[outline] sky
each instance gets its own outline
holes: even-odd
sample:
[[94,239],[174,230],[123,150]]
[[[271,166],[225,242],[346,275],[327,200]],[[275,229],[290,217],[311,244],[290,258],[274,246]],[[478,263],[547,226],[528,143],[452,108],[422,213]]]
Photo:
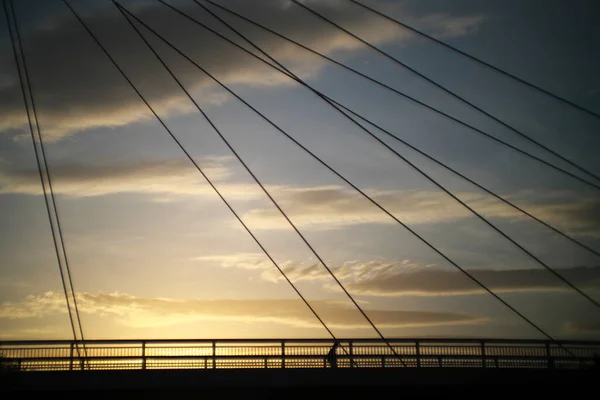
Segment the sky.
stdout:
[[[266,117],[262,118],[136,21],[138,28],[228,142],[290,218],[332,272],[386,337],[465,337],[544,338],[542,334],[286,137],[286,132],[554,339],[600,339],[600,309],[549,272],[539,261],[558,272],[595,301],[600,301],[600,258],[415,152],[375,127],[367,126],[389,149],[306,88],[155,0],[124,0],[119,3]],[[85,338],[328,338],[326,331],[61,0],[22,0],[15,8]],[[600,251],[600,190],[525,156],[200,0],[204,4],[311,86],[592,249]],[[72,5],[129,78],[337,337],[378,337],[326,269],[297,234],[111,1],[69,0]],[[600,113],[599,8],[593,1],[363,0],[365,4],[595,112]],[[69,339],[72,334],[5,15],[0,20],[0,339]],[[532,138],[599,176],[600,120],[535,91],[410,32],[346,0],[302,0],[305,4]],[[219,0],[218,3],[529,153],[600,186],[599,182],[457,100],[289,0]],[[191,0],[167,0],[169,4],[248,49],[257,52]],[[392,152],[390,147],[536,256],[531,258]]]

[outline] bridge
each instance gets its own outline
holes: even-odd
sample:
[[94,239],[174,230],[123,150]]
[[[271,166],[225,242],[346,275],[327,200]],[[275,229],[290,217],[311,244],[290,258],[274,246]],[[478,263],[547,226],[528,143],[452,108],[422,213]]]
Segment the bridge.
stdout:
[[[330,339],[279,339],[151,340],[89,340],[81,342],[69,341],[10,341],[0,342],[3,369],[17,371],[66,371],[184,369],[242,369],[257,368],[261,369],[328,368],[488,368],[586,370],[600,368],[600,342],[588,341],[503,340],[499,339],[405,339],[348,339],[338,338],[336,348]],[[332,355],[337,361],[332,366]]]
[[[385,386],[455,388],[478,383],[594,387],[599,369],[600,223],[598,219],[598,112],[470,54],[438,37],[459,38],[485,19],[480,16],[454,17],[432,11],[419,20],[443,32],[436,36],[400,21],[405,10],[387,2],[348,0],[337,2],[288,0],[247,3],[235,1],[108,1],[98,9],[84,1],[56,0],[49,22],[17,1],[3,0],[6,51],[0,54],[0,104],[0,132],[10,138],[0,156],[0,206],[8,227],[0,227],[7,287],[0,303],[0,381],[3,392],[132,391],[165,396],[180,391],[219,387]],[[476,82],[463,95],[430,74],[440,61],[421,63],[426,73],[404,59],[407,40],[423,41],[495,75],[498,94],[509,81],[536,99],[533,116],[518,113],[511,99],[504,108],[477,93]],[[42,256],[16,239],[34,237],[14,215],[28,215],[29,199],[42,196],[53,256]],[[266,338],[217,338],[248,326],[252,326]],[[61,294],[49,289],[47,265],[56,261]],[[167,326],[165,339],[120,339]],[[64,61],[55,47],[80,44],[73,62]],[[146,135],[160,135],[170,143],[148,144]],[[34,276],[29,283],[14,282],[21,270]],[[23,155],[24,138],[33,145],[33,154]],[[117,197],[110,213],[101,199]],[[483,82],[483,72],[460,78]],[[65,224],[65,210],[80,214]],[[409,91],[415,81],[429,88]],[[87,291],[76,291],[74,282],[83,282]],[[114,133],[134,133],[124,140]],[[267,287],[277,295],[266,300]],[[372,258],[356,262],[356,254]],[[34,155],[36,170],[27,166]],[[303,331],[302,339],[287,334]],[[454,78],[451,66],[443,72]],[[118,165],[100,165],[114,159]]]
[[189,395],[194,391],[205,389],[242,390],[259,390],[240,394],[259,397],[271,390],[318,387],[339,390],[357,387],[402,387],[405,392],[419,395],[434,393],[436,389],[458,394],[475,384],[497,385],[500,394],[516,385],[536,387],[540,394],[559,386],[577,385],[577,391],[592,389],[600,370],[600,342],[584,341],[564,341],[477,339],[389,339],[385,342],[375,339],[339,339],[335,342],[328,339],[300,339],[160,340],[89,340],[84,342],[66,341],[7,341],[1,343],[3,390],[8,393],[89,393],[93,392],[132,393],[161,396]]

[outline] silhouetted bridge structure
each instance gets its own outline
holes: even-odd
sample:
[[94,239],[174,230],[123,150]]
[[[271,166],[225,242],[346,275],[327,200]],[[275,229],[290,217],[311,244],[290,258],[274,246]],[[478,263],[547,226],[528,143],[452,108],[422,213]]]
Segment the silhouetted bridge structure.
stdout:
[[[425,387],[427,393],[463,388],[475,384],[498,384],[500,390],[519,385],[536,386],[538,391],[561,385],[575,385],[580,389],[594,385],[599,375],[600,341],[561,341],[482,339],[340,339],[336,350],[337,368],[332,368],[328,355],[334,343],[331,339],[216,339],[212,340],[159,340],[5,341],[0,343],[3,377],[2,390],[10,392],[123,392],[163,397],[189,393],[208,388],[251,388],[288,389],[292,387],[325,387],[350,388],[359,386],[380,387],[401,386],[406,390],[417,387],[416,394]],[[263,395],[263,390],[250,390],[244,396]]]
[[350,395],[356,387],[382,388],[401,386],[404,394],[467,394],[473,385],[493,384],[498,392],[513,393],[515,385],[535,387],[536,393],[553,392],[555,387],[567,385],[570,391],[582,391],[595,387],[599,374],[600,341],[556,341],[534,340],[468,339],[340,339],[336,350],[337,368],[332,368],[328,355],[334,342],[330,339],[219,339],[215,340],[111,340],[63,341],[0,341],[3,371],[0,375],[0,391],[15,394],[30,393],[65,393],[86,395],[92,392],[142,395],[146,398],[176,398],[201,393],[208,389],[224,390],[231,395],[236,389],[247,398],[264,398],[265,393],[274,391],[279,395],[289,392],[290,388],[334,388],[339,395],[346,389]]
[[[221,339],[217,340],[121,340],[55,341],[9,341],[0,343],[4,368],[22,371],[186,369],[309,368],[332,368],[328,355],[333,343],[331,339]],[[537,369],[591,369],[600,358],[600,342],[582,341],[566,341],[478,339],[392,339],[385,342],[379,339],[341,339],[335,352],[337,368],[514,368]]]

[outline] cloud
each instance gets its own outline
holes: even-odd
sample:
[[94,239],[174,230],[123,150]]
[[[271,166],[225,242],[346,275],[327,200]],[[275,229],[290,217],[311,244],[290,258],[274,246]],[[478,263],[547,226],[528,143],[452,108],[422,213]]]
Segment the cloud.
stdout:
[[[24,47],[29,66],[43,131],[48,140],[57,140],[87,129],[101,127],[117,127],[152,119],[152,115],[88,36],[74,17],[61,7],[61,14],[35,27],[22,26]],[[218,71],[218,76],[226,84],[242,84],[267,87],[293,84],[291,80],[245,55],[187,21],[162,5],[153,3],[137,3],[132,11],[210,71]],[[163,115],[178,115],[196,111],[191,103],[138,39],[113,5],[106,7],[96,6],[93,13],[84,14],[85,20],[157,111]],[[234,0],[223,3],[241,14],[247,15],[324,53],[356,51],[364,46],[345,34],[317,21],[297,6],[290,6],[285,0],[266,0],[258,2]],[[376,44],[408,40],[411,35],[389,22],[344,3],[320,2],[314,6],[322,12],[334,12],[338,22]],[[0,108],[3,114],[0,124],[0,132],[24,132],[26,125],[18,81],[11,51],[0,54]],[[317,75],[324,65],[292,45],[268,35],[260,44],[274,56],[287,63],[305,78]],[[181,79],[204,105],[220,104],[228,98],[213,91],[213,84],[197,70],[178,58],[168,59]],[[420,17],[426,25],[447,36],[463,35],[482,21],[476,16],[453,16],[445,14]],[[179,7],[191,14],[200,14],[200,8],[191,2]],[[18,6],[17,13],[22,14],[24,9]]]
[[418,21],[422,31],[432,32],[432,35],[439,38],[464,36],[473,33],[482,24],[485,19],[484,15],[476,15],[453,17],[443,13],[438,13],[425,16]]
[[[297,226],[312,229],[326,229],[366,223],[396,223],[392,219],[355,191],[350,191],[338,186],[323,186],[308,188],[282,188],[279,194],[280,204],[289,214]],[[419,190],[403,190],[383,191],[366,189],[367,194],[402,221],[410,225],[457,221],[474,215],[441,191]],[[512,200],[534,215],[548,222],[573,233],[594,235],[600,233],[600,198],[580,198],[558,197],[551,194],[537,193],[534,199],[526,193],[503,196]],[[503,204],[489,196],[471,192],[454,193],[479,213],[488,218],[506,218],[516,220],[527,219],[522,213]],[[253,209],[244,216],[258,228],[267,229],[288,229],[287,225],[275,209]]]
[[[216,199],[213,189],[187,160],[176,159],[164,161],[141,161],[129,164],[104,165],[84,164],[52,164],[51,169],[55,193],[73,197],[86,197],[107,195],[127,192],[153,195],[155,201],[170,201],[172,197],[189,196],[203,196]],[[355,191],[339,186],[298,187],[279,185],[264,185],[299,228],[317,230],[332,229],[361,224],[392,224],[396,222]],[[537,217],[572,234],[596,236],[600,235],[600,198],[574,197],[567,194],[537,193],[533,197],[530,193],[522,192],[502,196],[510,199]],[[384,190],[365,189],[366,193],[406,224],[429,224],[456,221],[474,216],[442,191],[420,190]],[[219,183],[218,187],[224,196],[250,201],[267,198],[256,184],[235,181],[230,157],[205,157],[196,161],[209,177]],[[38,172],[32,169],[15,169],[8,163],[0,161],[0,194],[41,195],[41,188]],[[463,192],[455,194],[486,218],[503,218],[516,221],[528,219],[523,214],[486,195],[470,192]],[[289,229],[289,225],[275,207],[251,209],[242,216],[255,229],[272,230]]]
[[[384,296],[418,295],[425,296],[448,295],[483,294],[484,290],[465,275],[458,271],[450,271],[435,269],[427,269],[409,273],[401,273],[390,268],[365,279],[349,283],[345,286],[352,293],[365,295]],[[541,269],[487,270],[469,270],[470,274],[496,293],[527,291],[568,291],[572,290],[549,272]],[[576,286],[582,289],[600,288],[600,267],[574,267],[557,271]]]
[[253,253],[241,252],[243,253],[236,253],[224,255],[201,256],[192,258],[195,261],[202,261],[213,262],[224,268],[237,268],[254,270],[267,268],[272,265],[272,264],[265,254]]
[[[338,227],[366,223],[395,223],[392,219],[356,192],[337,186],[323,186],[306,188],[286,188],[281,195],[280,204],[298,226],[315,229]],[[388,209],[398,216],[398,218],[408,223],[417,223],[438,222],[442,220],[452,220],[467,217],[468,213],[457,208],[440,193],[425,190],[417,191],[383,191],[367,190],[368,194],[375,200],[383,204],[389,204]],[[275,209],[254,209],[244,216],[262,229],[287,229],[287,225]]]
[[600,321],[590,321],[582,322],[569,321],[565,323],[564,329],[568,332],[575,333],[591,334],[600,335]]
[[[361,262],[359,261],[349,261],[345,262],[340,265],[329,265],[331,270],[338,280],[345,282],[356,282],[367,281],[386,274],[389,271],[393,271],[406,273],[420,269],[433,267],[430,265],[423,266],[407,260],[390,262],[372,261]],[[331,279],[331,274],[319,263],[314,263],[309,265],[288,261],[280,265],[282,269],[289,278],[294,282],[302,280],[311,281],[327,280]],[[283,279],[279,271],[271,269],[263,271],[262,278],[265,280],[275,282]]]
[[[487,292],[463,274],[455,270],[444,270],[434,265],[424,265],[408,260],[399,260],[386,262],[378,261],[355,261],[346,261],[339,265],[329,265],[332,272],[353,295],[394,296],[413,295],[426,296],[482,294]],[[526,291],[559,291],[572,290],[549,272],[543,269],[518,269],[504,270],[482,269],[468,269],[469,273],[496,293]],[[216,262],[222,267],[229,268],[233,267],[262,270],[261,277],[264,281],[278,282],[284,279],[260,253],[238,253],[224,256],[200,257],[196,259]],[[305,281],[323,281],[327,289],[334,291],[340,290],[337,284],[330,283],[331,275],[319,262],[310,264],[288,260],[279,265],[292,282]],[[600,289],[600,267],[576,267],[557,270],[560,274],[576,286],[583,289]]]
[[[109,317],[115,317],[125,325],[141,328],[163,326],[205,320],[223,320],[264,323],[271,322],[302,328],[312,328],[321,326],[318,321],[300,300],[292,299],[271,299],[251,300],[231,299],[209,300],[191,300],[156,298],[143,298],[125,294],[88,293],[84,292],[77,295],[80,312],[90,315]],[[486,319],[459,313],[421,311],[379,310],[364,310],[379,327],[407,327],[468,324],[481,323]],[[39,318],[56,313],[67,313],[63,294],[48,292],[42,295],[30,296],[20,303],[1,303],[0,308],[0,318],[13,319]],[[336,301],[321,300],[310,303],[329,326],[342,329],[367,328],[369,327],[357,311]]]
[[[169,160],[165,161],[151,161],[125,165],[98,165],[60,164],[51,166],[54,193],[75,197],[89,197],[123,193],[140,193],[154,195],[157,200],[168,200],[172,196],[205,196],[211,198],[216,198],[214,191],[196,169],[186,160]],[[4,167],[0,172],[0,193],[35,195],[42,194],[38,172],[33,170],[12,170]],[[231,177],[231,171],[227,165],[229,159],[206,157],[196,161],[211,180],[223,182]],[[229,182],[219,184],[219,189],[228,197],[252,199],[262,194],[256,185]]]
[[[285,280],[280,272],[275,268],[270,260],[262,253],[251,253],[242,252],[230,254],[196,257],[191,260],[210,262],[224,268],[237,268],[255,270],[261,270],[261,279],[274,283]],[[329,267],[340,281],[368,279],[390,269],[401,270],[407,272],[417,269],[433,267],[432,265],[422,266],[407,260],[384,263],[379,261],[362,262],[358,261],[347,261],[340,265],[333,265]],[[332,279],[330,273],[319,263],[297,262],[290,259],[277,263],[292,282],[302,281],[315,281]]]

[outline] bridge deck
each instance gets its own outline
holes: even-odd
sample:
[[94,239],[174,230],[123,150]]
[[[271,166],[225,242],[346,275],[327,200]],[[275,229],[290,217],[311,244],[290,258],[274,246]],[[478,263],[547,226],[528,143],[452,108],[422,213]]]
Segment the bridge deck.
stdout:
[[92,393],[131,396],[166,399],[196,397],[200,394],[217,393],[227,399],[238,393],[240,398],[265,398],[265,394],[276,393],[279,398],[296,397],[298,393],[307,393],[312,398],[348,396],[354,398],[360,395],[359,389],[365,389],[365,395],[372,395],[380,390],[383,395],[389,395],[391,389],[399,390],[390,393],[415,396],[435,394],[445,398],[452,398],[455,394],[461,398],[472,396],[481,398],[482,392],[478,388],[484,385],[494,387],[493,393],[519,395],[525,387],[530,387],[536,395],[561,393],[566,390],[573,395],[579,394],[589,396],[590,390],[597,391],[598,370],[498,369],[430,368],[412,369],[384,368],[364,369],[287,369],[157,370],[91,371],[61,371],[0,374],[0,398],[3,392],[9,396],[24,393],[35,396],[61,393],[83,395]]
[[386,342],[378,339],[340,339],[338,347],[331,353],[333,342],[329,339],[230,339],[229,340],[89,340],[84,342],[64,341],[10,341],[0,342],[0,364],[3,370],[14,371],[137,370],[191,369],[195,370],[250,369],[326,369],[334,367],[341,369],[391,369],[395,368],[424,369],[451,368],[494,369],[593,369],[600,357],[600,342],[586,341],[566,341],[554,342],[538,340],[460,339],[390,339]]

